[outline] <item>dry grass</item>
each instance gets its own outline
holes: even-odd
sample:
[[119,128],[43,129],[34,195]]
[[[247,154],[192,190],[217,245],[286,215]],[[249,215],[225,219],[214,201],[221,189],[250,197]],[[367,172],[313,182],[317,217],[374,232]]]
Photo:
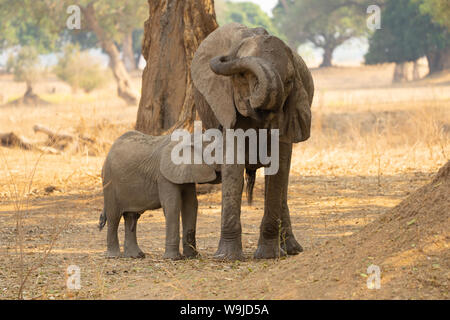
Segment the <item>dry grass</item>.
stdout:
[[[109,146],[119,135],[133,127],[137,108],[127,107],[111,93],[116,91],[113,85],[89,95],[71,93],[69,88],[53,79],[41,82],[36,91],[53,104],[42,108],[18,107],[4,107],[0,109],[0,132],[12,131],[40,142],[46,137],[33,134],[32,127],[37,123],[58,130],[84,134],[96,138],[96,156],[89,156],[86,151],[56,155],[42,155],[17,149],[1,148],[0,175],[0,298],[17,298],[19,280],[15,240],[20,235],[15,227],[17,207],[10,189],[13,185],[29,186],[30,176],[37,158],[41,157],[33,175],[33,182],[24,195],[28,205],[23,217],[23,254],[26,267],[35,266],[23,291],[24,298],[80,299],[93,298],[229,298],[228,289],[256,272],[263,271],[279,262],[249,260],[237,263],[219,263],[211,259],[218,242],[220,219],[220,191],[199,196],[198,245],[202,257],[198,260],[173,262],[161,260],[164,246],[164,219],[161,211],[147,212],[139,219],[139,244],[147,255],[145,260],[106,260],[103,256],[106,234],[97,232],[96,225],[102,206],[100,169]],[[446,75],[441,80],[433,79],[396,87],[390,87],[391,66],[382,67],[313,70],[317,91],[313,109],[312,139],[295,147],[292,165],[289,192],[289,201],[295,235],[308,253],[331,239],[343,239],[359,230],[416,189],[428,182],[433,173],[448,160],[450,152],[450,99]],[[263,179],[258,176],[253,207],[244,205],[242,211],[244,253],[250,258],[256,247],[263,205]],[[256,291],[241,287],[238,298],[271,298],[278,288],[276,284],[266,280]],[[82,288],[79,292],[68,291],[65,286],[66,267],[73,264],[81,266]],[[1,95],[7,94],[9,100],[20,95],[23,89],[8,78],[0,78]],[[71,222],[60,234],[44,264],[38,264],[55,231],[68,218]],[[51,193],[45,190],[50,186],[56,188]],[[320,288],[315,288],[317,297],[321,296]],[[49,94],[54,86],[57,93]],[[118,232],[123,235],[123,225]]]

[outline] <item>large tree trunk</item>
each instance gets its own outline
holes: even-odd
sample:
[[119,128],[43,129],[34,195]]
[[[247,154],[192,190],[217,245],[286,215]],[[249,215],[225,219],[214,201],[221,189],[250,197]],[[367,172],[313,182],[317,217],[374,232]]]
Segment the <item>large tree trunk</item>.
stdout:
[[112,39],[109,39],[105,34],[103,30],[100,26],[96,17],[95,9],[92,2],[87,7],[81,7],[88,29],[93,31],[99,40],[102,49],[106,52],[110,59],[110,67],[116,80],[118,87],[118,95],[130,105],[135,105],[137,102],[137,96],[132,88],[131,80],[121,59],[120,58],[120,53]]
[[195,117],[193,84],[190,73],[190,67],[193,56],[202,40],[210,33],[217,28],[213,0],[163,0],[157,1],[149,0],[149,18],[145,23],[144,30],[143,55],[147,62],[143,75],[142,91],[137,118],[136,129],[145,133],[156,135],[178,128],[190,128]]
[[327,67],[331,67],[332,65],[332,58],[335,47],[329,46],[324,47],[323,60],[320,66],[319,66],[320,68]]
[[426,57],[427,57],[429,68],[429,75],[448,69],[450,69],[450,48],[448,48],[441,50],[437,51],[429,52]]
[[134,71],[137,67],[136,61],[134,56],[133,47],[133,41],[132,30],[129,31],[124,33],[122,41],[122,49],[123,61],[127,71]]
[[395,66],[393,79],[393,83],[399,83],[408,81],[407,72],[407,68],[406,63],[397,63]]

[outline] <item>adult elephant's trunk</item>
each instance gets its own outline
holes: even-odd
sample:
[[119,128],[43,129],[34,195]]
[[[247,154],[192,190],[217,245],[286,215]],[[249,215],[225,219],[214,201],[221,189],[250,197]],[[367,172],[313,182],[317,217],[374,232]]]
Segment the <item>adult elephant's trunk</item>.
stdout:
[[251,72],[257,79],[257,84],[252,88],[250,88],[251,92],[249,99],[250,106],[255,110],[260,109],[274,111],[282,106],[284,93],[284,86],[278,73],[263,59],[256,57],[233,58],[229,56],[220,56],[213,58],[210,62],[210,66],[213,72],[219,75],[230,76],[240,73]]

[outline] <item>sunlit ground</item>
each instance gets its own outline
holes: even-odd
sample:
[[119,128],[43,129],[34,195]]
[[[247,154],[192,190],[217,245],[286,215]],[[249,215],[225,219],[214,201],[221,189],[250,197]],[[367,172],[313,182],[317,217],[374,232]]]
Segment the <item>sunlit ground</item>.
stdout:
[[[280,262],[274,261],[256,261],[251,258],[257,244],[263,208],[263,177],[258,173],[254,205],[242,207],[243,247],[248,260],[236,263],[222,263],[211,260],[218,243],[220,228],[220,187],[215,187],[212,193],[199,195],[199,207],[197,242],[201,256],[198,260],[174,262],[162,260],[164,248],[164,218],[161,210],[146,212],[138,222],[138,242],[147,256],[144,260],[119,259],[107,261],[103,256],[106,246],[106,232],[97,231],[98,218],[103,206],[100,172],[104,157],[111,143],[122,133],[133,128],[137,107],[125,107],[120,100],[112,95],[114,85],[89,95],[73,93],[63,84],[49,78],[35,90],[43,92],[56,86],[56,94],[41,94],[54,105],[38,108],[21,106],[1,108],[0,127],[2,132],[13,131],[34,141],[44,141],[46,137],[33,133],[32,126],[38,123],[57,130],[83,133],[96,139],[96,156],[89,156],[90,150],[54,155],[0,147],[0,297],[8,299],[17,297],[21,278],[26,278],[24,297],[28,299],[107,298],[298,298],[295,285],[282,295],[277,293],[277,284],[267,280],[256,289],[244,281]],[[289,202],[294,234],[305,250],[305,264],[314,269],[315,259],[326,259],[310,254],[330,241],[345,239],[400,202],[413,191],[429,182],[433,174],[448,160],[450,152],[450,86],[448,76],[400,86],[390,87],[391,66],[378,67],[318,70],[313,71],[317,89],[313,110],[313,128],[310,141],[294,146],[289,192]],[[66,267],[77,264],[81,269],[82,289],[75,292],[66,290]],[[326,298],[326,287],[318,287],[312,279],[310,283],[302,283],[309,297]],[[23,89],[9,78],[0,78],[0,86],[7,88],[11,98],[20,95]],[[406,252],[391,263],[398,266],[414,258],[415,252]],[[17,231],[18,218],[23,220],[23,230]],[[50,193],[44,191],[49,185],[56,188]],[[364,297],[357,289],[353,298]],[[440,248],[445,245],[445,238],[438,241]],[[229,289],[240,285],[240,289],[232,293]],[[139,87],[139,77],[135,76],[135,86]],[[122,224],[118,232],[123,240]]]

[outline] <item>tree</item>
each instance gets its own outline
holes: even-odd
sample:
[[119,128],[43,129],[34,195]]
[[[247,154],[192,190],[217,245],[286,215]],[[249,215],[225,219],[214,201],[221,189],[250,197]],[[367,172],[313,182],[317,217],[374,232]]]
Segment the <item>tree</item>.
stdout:
[[218,6],[216,3],[216,10],[218,18],[217,20],[219,25],[223,25],[228,23],[235,22],[240,23],[252,28],[261,27],[265,28],[270,33],[281,38],[285,38],[277,29],[268,15],[257,4],[249,2],[240,2],[220,1]]
[[20,82],[26,82],[26,91],[23,97],[17,100],[12,102],[12,104],[45,104],[46,102],[42,101],[33,91],[33,86],[41,75],[43,71],[40,65],[38,52],[35,47],[27,46],[21,48],[17,55],[9,57],[7,64],[7,70],[14,74],[14,80]]
[[25,82],[27,87],[26,91],[23,97],[12,102],[12,104],[47,104],[34,93],[33,88],[35,83],[43,72],[39,64],[39,53],[47,53],[55,49],[58,42],[58,38],[55,26],[51,18],[46,15],[46,3],[29,0],[20,0],[14,1],[0,0],[0,50],[15,48],[16,53],[8,58],[7,69],[13,73],[15,81]]
[[149,0],[149,17],[144,26],[143,55],[147,62],[143,75],[142,91],[137,118],[136,129],[145,133],[157,135],[174,128],[185,127],[190,127],[195,116],[194,103],[194,91],[190,71],[190,67],[194,54],[202,40],[210,33],[217,28],[213,0],[163,0],[157,1]]
[[[118,26],[114,24],[108,27],[113,29],[108,31],[109,32],[115,43],[121,51],[122,55],[122,59],[128,72],[136,69],[141,53],[143,33],[143,21],[145,20],[147,13],[147,6],[142,4],[142,0],[135,0],[140,2],[135,4],[128,2],[122,13],[119,14],[120,22]],[[62,34],[62,43],[70,43],[79,45],[82,50],[90,48],[97,48],[99,42],[95,34],[88,29],[84,30],[71,30],[65,29]]]
[[[135,46],[142,46],[142,38],[143,22],[147,16],[148,12],[147,6],[143,4],[143,0],[128,0],[121,13],[119,23],[119,31],[122,37],[121,42],[122,52],[124,64],[128,71],[136,70],[137,66],[137,59],[135,56]],[[141,37],[139,39],[139,33],[135,33],[139,29]]]
[[79,0],[78,4],[80,7],[87,29],[91,30],[96,36],[102,49],[110,57],[110,66],[117,84],[118,96],[125,100],[128,104],[133,105],[137,103],[137,96],[132,88],[131,80],[123,62],[120,57],[120,53],[114,41],[114,34],[113,30],[117,30],[118,23],[117,20],[123,12],[119,9],[127,8],[128,0],[123,7],[121,3],[106,1],[94,1],[90,0],[83,6]]
[[420,9],[423,14],[429,14],[434,22],[446,27],[450,32],[450,2],[447,0],[417,0],[420,4]]
[[104,85],[107,81],[109,76],[101,66],[99,61],[94,57],[93,57],[86,51],[81,51],[78,45],[69,44],[64,48],[63,53],[59,59],[58,64],[55,66],[54,71],[58,78],[70,85],[74,91],[80,88],[84,90],[84,92],[88,93]]
[[320,67],[328,67],[332,65],[332,58],[334,50],[349,39],[364,35],[366,31],[366,1],[322,0],[283,0],[278,3],[273,12],[276,25],[286,36],[290,45],[295,48],[304,43],[312,43],[315,47],[323,49],[323,60]]
[[0,0],[0,50],[11,48],[17,46],[23,46],[34,47],[38,53],[48,53],[57,47],[59,28],[54,24],[54,20],[47,14],[47,6],[44,1],[22,0],[17,0],[13,1],[7,0]]
[[[31,45],[54,49],[72,36],[88,43],[94,39],[98,42],[101,48],[110,57],[110,67],[118,86],[118,95],[130,104],[137,104],[137,96],[132,87],[129,75],[121,59],[118,44],[124,40],[123,32],[129,32],[131,27],[135,27],[142,23],[145,17],[146,5],[142,0],[112,1],[108,0],[42,0],[38,1],[30,0],[0,0],[0,25],[2,32],[0,36],[0,44],[3,48],[18,45],[26,45],[31,41]],[[68,17],[67,8],[72,5],[77,5],[82,13],[82,30],[67,30],[66,24]]]
[[144,32],[143,27],[142,28],[136,29],[133,32],[133,51],[136,67],[139,64],[142,53],[142,45]]
[[445,68],[445,58],[448,54],[450,43],[449,35],[445,28],[433,22],[428,14],[421,14],[418,2],[409,0],[388,0],[382,14],[383,20],[383,25],[382,29],[376,31],[369,39],[369,51],[365,57],[367,64],[375,64],[389,62],[393,62],[397,64],[394,74],[394,82],[403,81],[406,79],[404,72],[405,63],[414,61],[426,55],[429,64],[430,74],[443,70]]
[[[443,33],[448,36],[450,29],[450,2],[447,0],[417,0],[420,4],[420,9],[423,14],[429,14],[434,22],[442,26],[447,29]],[[429,65],[431,74],[437,72],[450,68],[450,46],[447,39],[446,44],[442,44],[441,46],[435,46],[433,50],[430,50],[427,54],[427,58]]]

